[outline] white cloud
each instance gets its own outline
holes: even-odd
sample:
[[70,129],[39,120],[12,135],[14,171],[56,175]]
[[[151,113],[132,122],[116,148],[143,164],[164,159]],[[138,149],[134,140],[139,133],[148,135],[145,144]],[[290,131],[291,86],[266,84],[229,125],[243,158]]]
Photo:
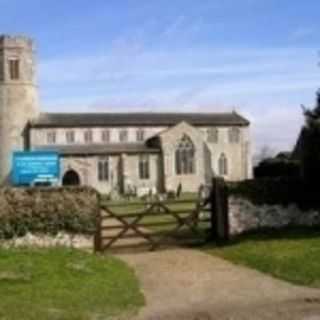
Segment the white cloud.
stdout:
[[[41,89],[44,103],[49,110],[94,111],[160,110],[173,111],[208,111],[229,110],[235,107],[253,119],[253,130],[257,146],[267,143],[278,149],[286,149],[291,147],[298,133],[301,122],[300,109],[291,109],[303,103],[308,105],[312,100],[316,89],[320,82],[320,74],[316,67],[317,50],[292,48],[282,49],[260,49],[204,48],[190,51],[186,50],[161,51],[133,44],[118,43],[107,51],[91,56],[63,57],[59,59],[43,61],[40,67]],[[287,130],[283,130],[285,124]]]

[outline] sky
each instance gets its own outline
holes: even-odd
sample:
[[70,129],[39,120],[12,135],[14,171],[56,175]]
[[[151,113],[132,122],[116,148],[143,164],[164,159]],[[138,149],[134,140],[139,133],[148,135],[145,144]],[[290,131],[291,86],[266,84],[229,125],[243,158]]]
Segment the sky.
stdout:
[[0,34],[20,34],[32,37],[37,44],[38,76],[42,111],[71,112],[118,112],[141,111],[204,112],[237,111],[252,121],[252,135],[255,151],[267,146],[276,151],[292,149],[303,122],[301,106],[313,107],[315,103],[315,94],[320,85],[319,53],[320,49],[320,0],[297,1],[287,0],[81,0],[27,0],[0,0]]

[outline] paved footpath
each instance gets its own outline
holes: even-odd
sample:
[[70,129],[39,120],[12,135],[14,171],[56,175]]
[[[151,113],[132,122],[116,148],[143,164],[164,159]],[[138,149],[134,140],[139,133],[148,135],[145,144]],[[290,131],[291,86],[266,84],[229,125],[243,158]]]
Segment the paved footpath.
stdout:
[[141,282],[142,288],[146,298],[146,305],[134,320],[171,320],[175,319],[188,320],[236,319],[245,320],[256,319],[289,320],[302,319],[311,320],[320,319],[320,290],[296,286],[273,278],[251,269],[234,265],[222,259],[211,256],[196,250],[182,249],[173,249],[147,253],[123,254],[118,256],[135,269],[137,275]]

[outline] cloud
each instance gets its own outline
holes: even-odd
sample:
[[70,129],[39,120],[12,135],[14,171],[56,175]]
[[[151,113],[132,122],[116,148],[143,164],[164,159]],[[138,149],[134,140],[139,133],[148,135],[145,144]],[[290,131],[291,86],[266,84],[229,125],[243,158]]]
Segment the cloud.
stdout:
[[[316,67],[317,50],[313,49],[285,48],[281,49],[235,48],[203,48],[195,50],[178,50],[166,51],[141,45],[136,46],[133,40],[132,45],[126,42],[118,43],[107,50],[90,56],[75,56],[41,61],[40,70],[40,82],[43,102],[47,110],[64,111],[162,111],[221,111],[230,110],[235,107],[241,112],[253,119],[253,130],[257,148],[265,142],[278,149],[287,149],[291,147],[298,133],[301,120],[299,105],[303,103],[309,105],[320,82],[320,74]],[[286,130],[282,131],[285,124]]]

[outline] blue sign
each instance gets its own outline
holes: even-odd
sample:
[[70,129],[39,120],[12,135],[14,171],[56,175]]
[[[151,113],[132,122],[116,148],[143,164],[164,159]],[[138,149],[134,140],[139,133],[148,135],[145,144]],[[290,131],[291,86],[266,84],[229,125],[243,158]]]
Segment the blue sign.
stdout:
[[32,151],[28,152],[13,152],[12,173],[12,183],[15,185],[20,185],[55,184],[58,182],[60,173],[60,164],[59,155],[57,152],[45,151]]

